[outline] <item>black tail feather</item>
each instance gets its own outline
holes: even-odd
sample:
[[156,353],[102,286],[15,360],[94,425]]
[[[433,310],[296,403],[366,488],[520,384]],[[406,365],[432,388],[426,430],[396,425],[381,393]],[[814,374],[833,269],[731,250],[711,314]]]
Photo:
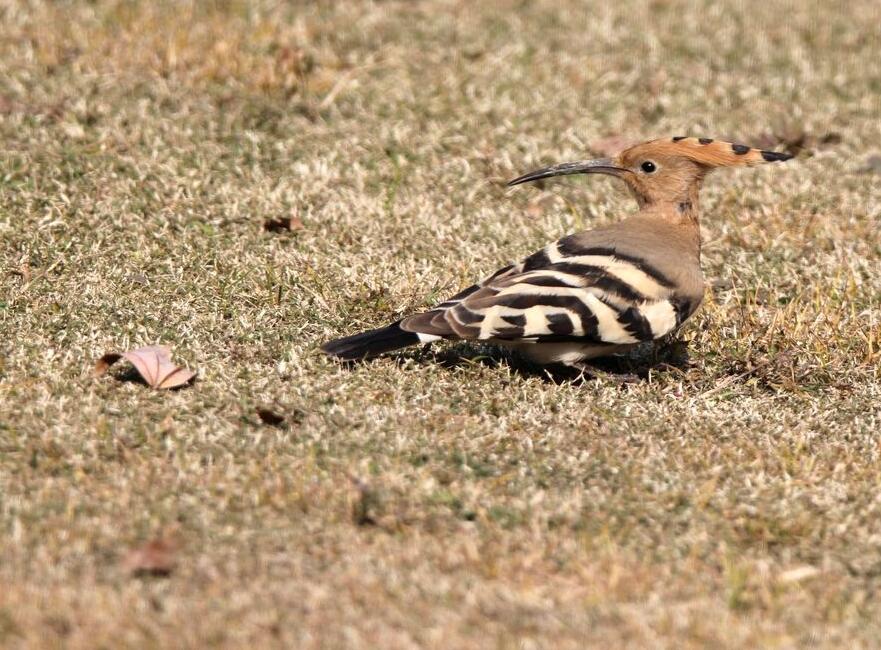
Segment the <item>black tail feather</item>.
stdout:
[[419,343],[419,338],[417,334],[402,330],[397,322],[385,327],[372,330],[327,342],[321,348],[324,353],[349,361],[371,358],[396,349]]

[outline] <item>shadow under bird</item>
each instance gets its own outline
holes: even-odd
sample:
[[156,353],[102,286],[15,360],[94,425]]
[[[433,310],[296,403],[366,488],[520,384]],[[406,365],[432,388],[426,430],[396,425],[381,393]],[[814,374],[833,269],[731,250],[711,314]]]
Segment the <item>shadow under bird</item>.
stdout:
[[330,341],[321,347],[326,354],[345,360],[367,359],[405,346],[447,339],[478,341],[514,348],[538,364],[564,364],[578,368],[588,359],[621,352],[641,343],[660,339],[677,330],[699,307],[705,290],[700,263],[699,191],[706,174],[718,167],[750,166],[791,159],[790,155],[706,138],[676,137],[650,141],[628,148],[616,157],[560,164],[527,173],[509,182],[509,186],[563,175],[580,174],[606,174],[623,180],[639,205],[638,212],[613,225],[572,234],[550,244],[519,263],[505,267],[426,312],[411,315],[385,327]]

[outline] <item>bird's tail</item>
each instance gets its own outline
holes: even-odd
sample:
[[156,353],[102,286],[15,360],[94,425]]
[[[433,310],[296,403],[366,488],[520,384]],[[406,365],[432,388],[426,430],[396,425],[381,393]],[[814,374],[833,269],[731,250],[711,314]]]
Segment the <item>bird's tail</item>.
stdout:
[[[399,321],[388,326],[333,340],[326,343],[321,348],[324,353],[349,361],[371,358],[390,351],[429,340],[429,337],[400,329]],[[432,340],[440,337],[430,337]]]

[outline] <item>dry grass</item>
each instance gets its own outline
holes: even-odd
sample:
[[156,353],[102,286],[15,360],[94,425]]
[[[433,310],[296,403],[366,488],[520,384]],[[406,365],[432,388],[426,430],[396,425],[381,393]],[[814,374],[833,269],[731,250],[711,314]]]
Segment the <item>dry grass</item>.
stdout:
[[[881,176],[857,171],[881,145],[881,57],[877,3],[743,2],[301,2],[19,2],[0,2],[0,325],[0,646],[5,647],[549,647],[877,647],[881,642],[881,433],[881,245]],[[631,207],[617,186],[594,179],[505,192],[501,181],[541,163],[583,157],[590,141],[614,133],[645,137],[684,133],[743,139],[792,129],[841,135],[841,143],[811,147],[790,164],[714,176],[704,192],[705,269],[714,284],[699,315],[685,330],[689,363],[650,368],[639,384],[549,382],[509,358],[466,345],[417,350],[346,371],[315,353],[322,340],[410,312],[568,231],[617,219]],[[189,390],[159,394],[133,383],[90,377],[90,360],[107,351],[156,342],[169,343],[201,376]],[[165,532],[177,540],[177,567],[170,577],[131,577],[123,564],[130,548]],[[306,227],[293,233],[264,233],[261,222],[295,213]],[[287,418],[282,427],[264,424],[255,410],[266,407]]]

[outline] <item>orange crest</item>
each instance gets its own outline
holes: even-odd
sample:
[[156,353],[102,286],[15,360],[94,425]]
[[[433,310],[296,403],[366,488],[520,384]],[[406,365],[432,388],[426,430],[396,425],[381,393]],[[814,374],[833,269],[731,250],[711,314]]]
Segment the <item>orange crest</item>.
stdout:
[[738,166],[752,166],[765,163],[789,160],[794,156],[784,153],[757,149],[745,145],[705,138],[678,136],[671,139],[661,139],[634,146],[621,153],[621,158],[628,159],[639,156],[652,155],[680,156],[707,167]]

